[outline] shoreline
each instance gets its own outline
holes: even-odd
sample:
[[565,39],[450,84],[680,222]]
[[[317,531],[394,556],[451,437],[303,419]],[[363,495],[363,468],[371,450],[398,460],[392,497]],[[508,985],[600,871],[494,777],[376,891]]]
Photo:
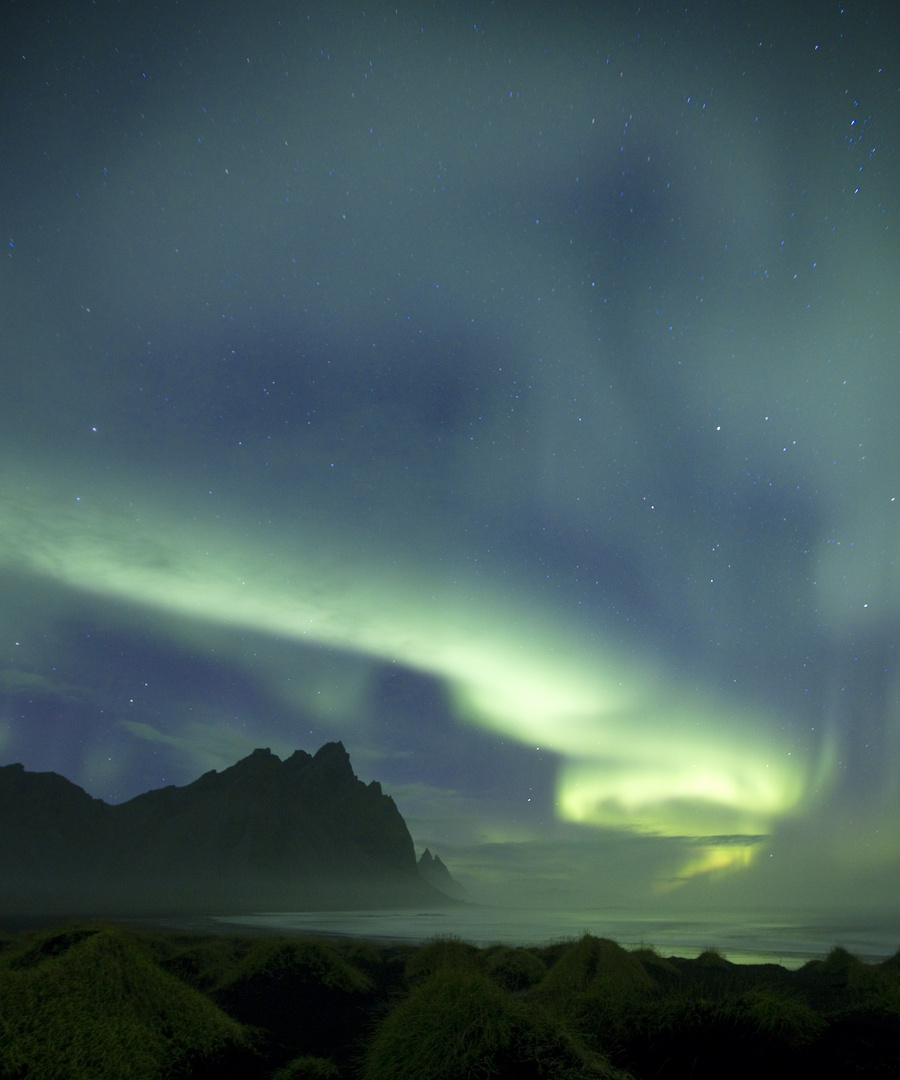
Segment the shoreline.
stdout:
[[[577,939],[587,933],[613,942],[630,953],[647,948],[673,959],[689,961],[711,951],[736,966],[756,967],[774,965],[795,972],[810,962],[823,960],[836,948],[843,949],[866,965],[878,965],[894,957],[900,949],[887,946],[859,948],[847,943],[848,935],[837,934],[831,942],[794,948],[735,942],[730,935],[697,935],[696,940],[670,941],[658,935],[618,935],[613,926],[597,925],[576,930],[570,927],[517,937],[512,929],[497,935],[481,932],[466,934],[456,926],[440,926],[447,913],[443,910],[426,911],[383,909],[336,911],[328,909],[293,912],[260,912],[237,915],[159,914],[121,915],[105,913],[39,914],[0,915],[0,935],[12,936],[86,926],[117,926],[139,933],[186,935],[213,938],[262,938],[312,939],[339,944],[369,944],[376,948],[420,948],[443,938],[458,940],[477,949],[495,947],[548,948]],[[375,928],[382,922],[403,921],[406,933]],[[428,922],[410,929],[420,919]],[[485,907],[484,911],[503,911]]]

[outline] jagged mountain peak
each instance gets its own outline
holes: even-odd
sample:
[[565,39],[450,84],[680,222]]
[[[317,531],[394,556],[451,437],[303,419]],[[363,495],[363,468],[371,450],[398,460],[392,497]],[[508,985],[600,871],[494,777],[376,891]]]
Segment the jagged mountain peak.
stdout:
[[221,772],[210,771],[188,785],[153,790],[114,807],[90,797],[81,788],[54,774],[29,773],[17,765],[0,769],[0,801],[4,827],[0,832],[0,878],[6,887],[0,905],[5,911],[89,910],[95,913],[174,910],[290,910],[326,906],[439,905],[448,899],[425,882],[418,870],[412,839],[395,803],[376,782],[365,784],[356,777],[342,742],[325,743],[313,756],[300,749],[283,761],[268,748],[260,748]]
[[460,899],[465,895],[466,889],[453,878],[448,869],[439,856],[433,855],[427,847],[418,861],[418,868],[420,875],[423,879],[449,896]]

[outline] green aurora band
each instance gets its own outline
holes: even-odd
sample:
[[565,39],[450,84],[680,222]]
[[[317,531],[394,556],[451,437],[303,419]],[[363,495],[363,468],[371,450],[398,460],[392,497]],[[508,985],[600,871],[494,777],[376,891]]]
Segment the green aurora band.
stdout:
[[771,718],[684,684],[648,657],[630,657],[541,606],[510,599],[524,592],[458,574],[453,580],[366,554],[344,558],[349,538],[310,522],[303,536],[238,518],[177,514],[171,499],[160,500],[92,491],[90,485],[23,481],[21,472],[0,487],[0,558],[3,568],[97,596],[155,610],[176,622],[245,629],[405,665],[443,680],[460,718],[562,756],[555,803],[561,819],[659,836],[704,838],[680,877],[708,870],[747,866],[759,848],[758,839],[780,819],[803,812],[826,785],[835,757],[831,743],[817,760],[805,760]]

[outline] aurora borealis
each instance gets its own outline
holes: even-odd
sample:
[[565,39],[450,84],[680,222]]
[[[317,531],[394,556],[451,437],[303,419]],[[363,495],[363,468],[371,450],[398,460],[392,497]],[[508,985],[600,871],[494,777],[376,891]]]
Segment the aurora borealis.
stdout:
[[900,884],[900,667],[896,651],[900,594],[900,250],[900,38],[881,7],[597,5],[204,5],[141,13],[106,4],[8,9],[2,43],[4,240],[0,361],[0,760],[62,773],[96,796],[116,800],[226,766],[259,745],[283,755],[341,738],[361,779],[378,779],[397,802],[418,845],[436,850],[477,897],[563,904],[884,908]]

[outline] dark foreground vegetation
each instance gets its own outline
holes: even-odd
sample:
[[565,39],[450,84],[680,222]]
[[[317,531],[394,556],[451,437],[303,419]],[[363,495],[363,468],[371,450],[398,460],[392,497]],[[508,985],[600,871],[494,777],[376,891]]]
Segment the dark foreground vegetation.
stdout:
[[363,941],[203,935],[86,924],[23,932],[0,939],[0,1078],[8,1080],[199,1078],[289,1080],[465,1080],[469,1078],[584,1080],[591,1078],[708,1078],[900,1077],[900,953],[880,964],[865,964],[840,948],[794,972],[775,965],[733,965],[712,950],[692,960],[664,958],[649,947],[631,951],[591,935],[540,947],[475,947],[455,939],[438,939],[421,946],[377,946]]

